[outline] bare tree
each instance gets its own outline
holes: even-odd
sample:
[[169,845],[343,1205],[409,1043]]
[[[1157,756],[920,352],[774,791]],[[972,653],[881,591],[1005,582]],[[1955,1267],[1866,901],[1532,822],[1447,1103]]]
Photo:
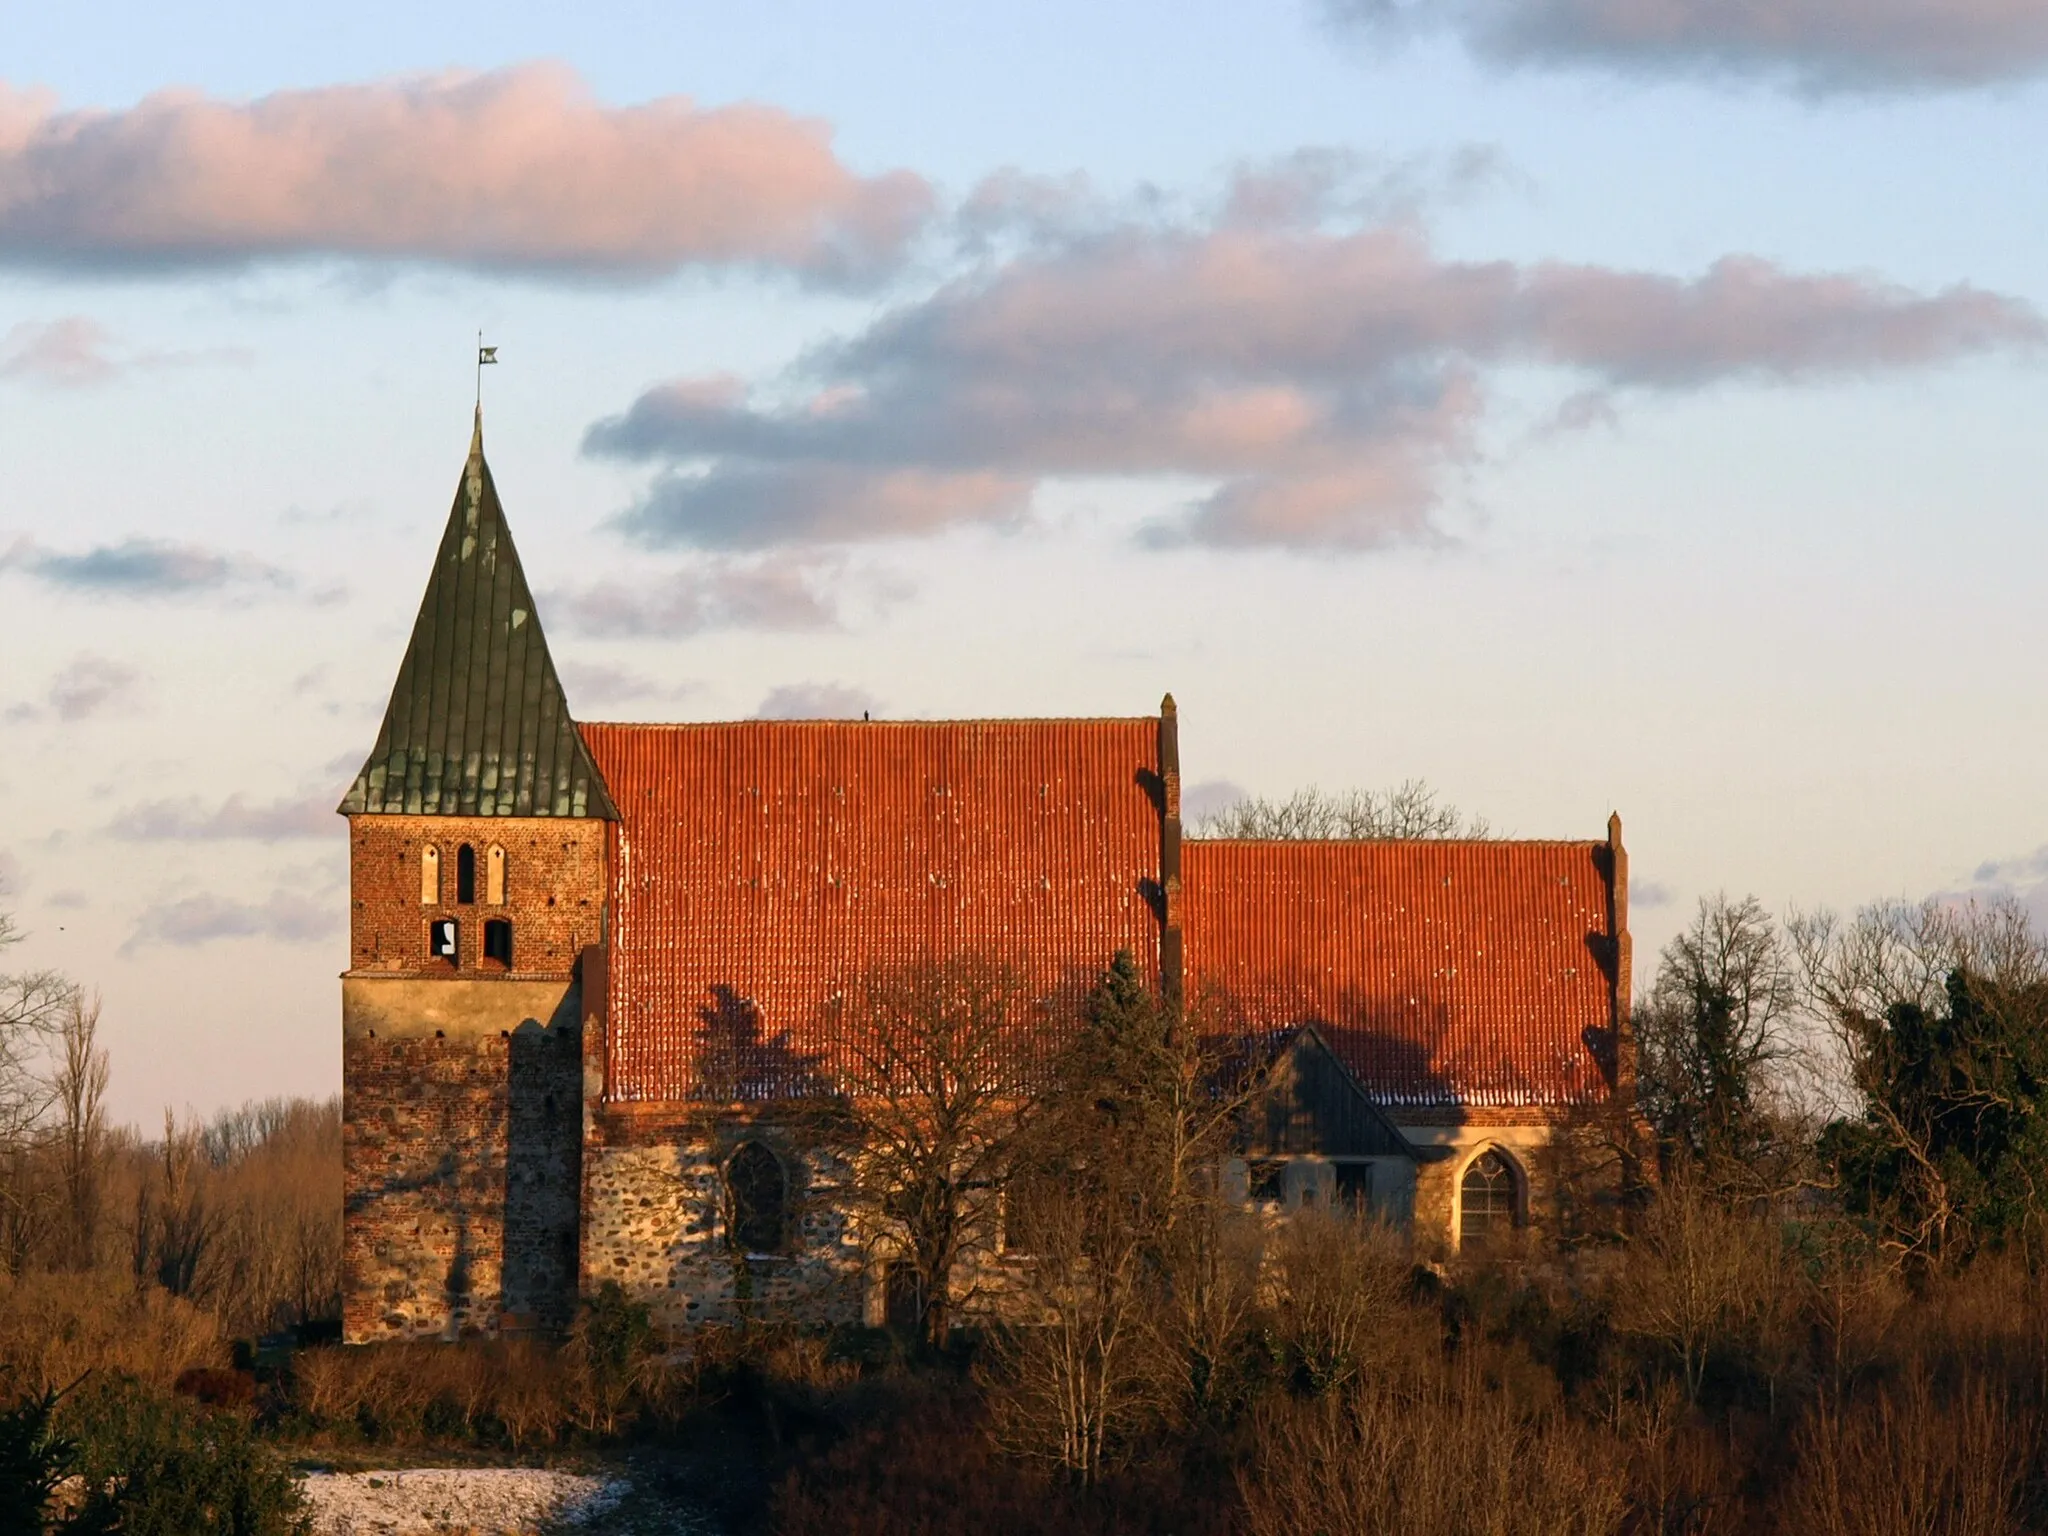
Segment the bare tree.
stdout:
[[1886,1225],[1885,1245],[1897,1255],[1939,1255],[1983,1227],[2014,1231],[2039,1224],[2048,1178],[2048,1148],[2039,1129],[2048,1106],[2048,947],[2018,903],[1880,903],[1844,922],[1825,912],[1797,917],[1790,926],[1807,1007],[1830,1033],[1850,1102],[1822,1146],[1862,1189],[1848,1192]]
[[1020,1276],[1024,1324],[997,1342],[999,1422],[1013,1448],[1052,1462],[1086,1484],[1100,1476],[1131,1421],[1151,1406],[1180,1413],[1205,1391],[1226,1343],[1250,1302],[1249,1274],[1226,1237],[1216,1174],[1243,1102],[1226,1064],[1244,1055],[1204,1049],[1201,1033],[1145,983],[1129,953],[1122,952],[1099,979],[1053,1068],[1009,1170],[1008,1196],[1024,1254]]
[[53,1086],[56,1118],[55,1141],[66,1224],[64,1261],[74,1268],[91,1268],[96,1258],[107,1150],[104,1102],[109,1079],[109,1057],[96,1041],[101,1005],[98,996],[74,990],[63,1018]]
[[[40,1241],[47,1223],[49,1187],[35,1156],[36,1145],[53,1100],[48,1056],[77,993],[74,984],[53,970],[0,974],[0,1259],[11,1273],[17,1270]],[[19,942],[22,935],[10,914],[0,911],[0,953]]]
[[1718,893],[1701,899],[1692,922],[1663,948],[1652,989],[1632,1020],[1638,1048],[1638,1084],[1641,1106],[1671,1154],[1686,1159],[1713,1182],[1749,1189],[1778,1180],[1772,1101],[1780,1074],[1795,1053],[1795,975],[1790,954],[1773,919],[1753,895],[1734,900]]
[[1043,1061],[1044,1011],[1028,997],[1018,967],[984,956],[919,962],[873,976],[849,999],[837,1022],[836,1092],[817,1123],[824,1142],[844,1163],[854,1215],[872,1244],[914,1277],[921,1335],[934,1346],[947,1339],[955,1305],[954,1283],[964,1257],[989,1243],[994,1227],[992,1207]]
[[1200,819],[1195,829],[1196,836],[1214,838],[1317,840],[1379,840],[1484,838],[1492,835],[1484,818],[1470,817],[1441,802],[1435,790],[1421,780],[1410,779],[1387,791],[1351,790],[1331,794],[1311,785],[1281,800],[1250,796]]

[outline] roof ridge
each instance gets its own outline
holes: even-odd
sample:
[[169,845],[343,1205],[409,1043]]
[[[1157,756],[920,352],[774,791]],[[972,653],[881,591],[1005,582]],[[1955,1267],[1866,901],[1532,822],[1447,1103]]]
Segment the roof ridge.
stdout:
[[732,727],[787,728],[856,725],[879,727],[935,727],[965,725],[1050,724],[1157,725],[1158,715],[1116,716],[978,716],[962,717],[859,719],[847,716],[786,719],[756,719],[644,722],[640,721],[578,721],[580,729],[673,730],[677,731]]

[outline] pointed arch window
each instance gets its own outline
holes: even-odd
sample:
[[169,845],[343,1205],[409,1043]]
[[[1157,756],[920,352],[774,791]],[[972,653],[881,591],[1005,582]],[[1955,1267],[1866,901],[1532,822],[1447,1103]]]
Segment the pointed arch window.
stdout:
[[513,935],[511,922],[503,919],[487,919],[484,926],[483,958],[487,966],[508,971],[512,968],[513,956]]
[[473,904],[476,899],[476,854],[473,845],[465,843],[458,848],[456,880],[456,900],[458,904]]
[[1489,1148],[1468,1166],[1460,1185],[1460,1249],[1479,1253],[1508,1239],[1522,1223],[1521,1180],[1512,1160],[1498,1150]]
[[501,906],[506,903],[507,856],[504,847],[494,844],[488,850],[486,856],[485,889],[485,901],[487,905]]
[[781,1161],[769,1147],[751,1140],[740,1145],[727,1163],[726,1178],[730,1215],[729,1242],[740,1253],[768,1255],[783,1252],[787,1239],[787,1180]]
[[440,856],[437,847],[429,844],[422,849],[420,868],[420,900],[423,905],[439,905],[441,900]]

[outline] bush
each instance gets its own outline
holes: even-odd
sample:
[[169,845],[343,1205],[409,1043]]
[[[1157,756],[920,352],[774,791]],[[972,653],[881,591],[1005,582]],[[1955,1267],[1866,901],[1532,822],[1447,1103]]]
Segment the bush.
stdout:
[[78,1468],[86,1493],[81,1519],[105,1521],[123,1536],[190,1536],[201,1531],[226,1536],[298,1536],[311,1528],[299,1488],[288,1467],[240,1415],[213,1413],[133,1379],[116,1379],[90,1387],[65,1406],[64,1426],[79,1442]]

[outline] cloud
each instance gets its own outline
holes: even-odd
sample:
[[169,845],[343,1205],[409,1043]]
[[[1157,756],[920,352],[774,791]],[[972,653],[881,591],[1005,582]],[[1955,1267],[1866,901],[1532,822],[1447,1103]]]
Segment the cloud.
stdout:
[[823,587],[837,572],[817,561],[779,557],[761,561],[716,560],[666,576],[633,581],[605,581],[578,588],[561,589],[547,595],[548,612],[560,615],[571,630],[600,638],[680,637],[718,629],[807,630],[833,628],[841,622],[838,608]]
[[8,709],[5,718],[11,721],[35,720],[48,713],[69,724],[104,714],[130,712],[141,703],[140,675],[135,669],[113,659],[89,653],[80,653],[55,675],[40,702],[18,704]]
[[128,954],[153,946],[192,948],[223,939],[261,938],[288,943],[308,943],[328,938],[342,927],[342,913],[335,902],[279,889],[263,902],[242,902],[207,892],[155,903],[142,913],[133,932],[121,947],[121,953]]
[[294,585],[287,573],[250,557],[224,553],[195,545],[138,537],[69,554],[46,549],[25,536],[0,556],[0,573],[16,569],[59,589],[99,596],[174,596],[216,591],[231,585],[283,587]]
[[1631,877],[1628,884],[1629,905],[1640,910],[1662,909],[1671,905],[1677,898],[1672,889],[1665,883]]
[[573,708],[583,719],[583,705],[600,705],[647,698],[681,699],[699,691],[701,685],[693,681],[665,682],[620,667],[565,661],[559,667],[560,677]]
[[54,268],[236,265],[264,258],[332,256],[571,274],[645,277],[689,265],[769,265],[828,282],[864,282],[894,269],[933,203],[927,184],[907,171],[862,177],[836,158],[825,126],[763,105],[701,109],[679,96],[619,108],[595,101],[572,72],[555,65],[532,65],[477,74],[449,74],[279,92],[248,102],[161,91],[121,111],[60,110],[49,96],[0,86],[0,261]]
[[1249,791],[1235,782],[1225,779],[1214,779],[1197,782],[1186,787],[1181,795],[1181,811],[1184,824],[1193,827],[1249,797]]
[[245,349],[228,347],[186,350],[154,350],[116,349],[113,334],[89,317],[74,315],[47,322],[22,322],[13,326],[0,341],[0,379],[15,378],[52,387],[77,388],[105,383],[132,369],[154,370],[210,363],[246,363],[253,355]]
[[2048,10],[2037,0],[1326,0],[1326,12],[1340,31],[1379,43],[1448,28],[1481,58],[1496,64],[1590,66],[1647,77],[1758,77],[1811,94],[1965,88],[2033,76],[2048,70]]
[[144,802],[119,813],[107,829],[116,837],[138,841],[202,841],[244,839],[266,842],[311,837],[334,839],[341,836],[333,794],[319,793],[254,805],[238,793],[212,808],[193,798]]
[[753,717],[762,720],[851,719],[857,715],[864,716],[880,707],[875,697],[864,689],[837,683],[798,683],[778,686],[769,691]]
[[1363,548],[1438,537],[1433,517],[1447,473],[1476,457],[1491,375],[1512,367],[1563,376],[1572,393],[1608,400],[1618,391],[1694,391],[1726,382],[1806,383],[1920,367],[1999,348],[2038,347],[2048,328],[2025,302],[1964,285],[1924,294],[1860,275],[1795,273],[1754,257],[1727,256],[1695,276],[1677,276],[1583,264],[1445,260],[1413,220],[1331,228],[1313,198],[1306,208],[1268,191],[1253,223],[1226,214],[1202,225],[1146,225],[1026,250],[883,314],[863,332],[810,354],[771,389],[750,392],[731,379],[686,379],[654,388],[586,433],[586,452],[665,466],[622,525],[645,544],[714,548],[810,545],[926,534],[955,524],[1016,525],[1040,481],[1060,477],[1184,477],[1211,485],[1189,508],[1149,530],[1149,542]]
[[69,316],[48,323],[20,322],[11,327],[0,341],[0,378],[15,378],[58,387],[83,387],[107,381],[119,372],[119,366],[108,354],[109,333],[96,322],[82,316]]

